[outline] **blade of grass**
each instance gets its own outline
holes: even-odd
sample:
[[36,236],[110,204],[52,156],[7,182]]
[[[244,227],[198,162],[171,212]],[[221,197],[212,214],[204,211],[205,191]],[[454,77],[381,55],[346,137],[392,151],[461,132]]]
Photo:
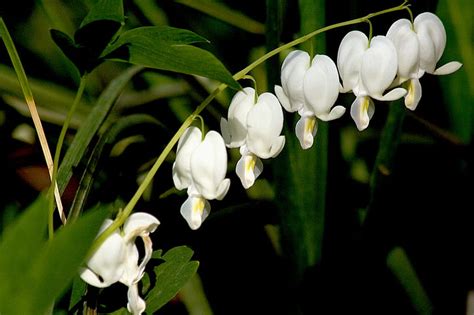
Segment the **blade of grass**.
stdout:
[[[3,19],[0,16],[0,35],[6,47],[16,73],[31,115],[45,159],[51,180],[53,179],[53,172],[54,166],[52,157],[40,118],[36,106],[30,86],[19,56],[12,39],[5,24]],[[65,217],[61,200],[61,196],[56,182],[52,181],[52,185],[54,186],[54,191],[58,212],[61,219],[64,222]],[[52,226],[48,227],[51,231]]]

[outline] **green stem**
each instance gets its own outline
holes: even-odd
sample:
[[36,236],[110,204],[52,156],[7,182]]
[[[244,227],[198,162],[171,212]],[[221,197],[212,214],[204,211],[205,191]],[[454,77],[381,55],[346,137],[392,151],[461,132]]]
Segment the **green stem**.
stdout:
[[[69,110],[61,130],[56,147],[53,164],[52,182],[56,182],[58,170],[61,151],[68,128],[78,104],[79,104],[86,85],[86,75],[81,77],[79,86],[74,100]],[[49,206],[50,224],[52,224],[52,218],[54,211],[54,199],[50,198]],[[66,218],[63,212],[61,219],[64,225],[66,222]],[[53,228],[50,226],[50,230]]]
[[[164,149],[129,202],[119,214],[114,221],[104,232],[99,235],[90,249],[91,254],[117,229],[122,225],[128,217],[146,189],[153,179],[160,166],[176,144],[183,133],[189,127],[196,116],[200,114],[213,99],[220,93],[227,88],[226,84],[222,83],[207,97],[183,123]],[[397,11],[404,10],[407,0],[400,5],[374,13],[369,14],[363,17],[335,24],[321,28],[281,46],[267,53],[240,71],[233,75],[234,80],[243,79],[249,72],[270,58],[285,50],[300,44],[321,33],[334,29],[364,22],[370,18]]]

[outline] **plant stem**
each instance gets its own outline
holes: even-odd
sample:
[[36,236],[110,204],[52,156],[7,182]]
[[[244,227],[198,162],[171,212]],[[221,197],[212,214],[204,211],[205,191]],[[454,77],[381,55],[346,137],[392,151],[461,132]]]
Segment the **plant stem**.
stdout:
[[[183,123],[164,149],[129,202],[109,227],[98,236],[90,250],[90,254],[97,250],[102,243],[117,229],[123,224],[128,217],[146,189],[153,179],[160,166],[176,144],[188,126],[189,127],[196,116],[200,114],[213,99],[220,93],[227,88],[226,84],[222,83],[207,97]],[[237,81],[243,78],[252,70],[270,58],[285,50],[300,44],[319,34],[333,29],[365,22],[367,19],[381,15],[406,9],[406,0],[401,5],[366,15],[366,16],[335,24],[321,28],[281,46],[267,53],[240,71],[232,76]]]
[[[52,181],[56,182],[58,170],[61,151],[68,128],[74,113],[80,101],[85,88],[86,82],[86,75],[81,77],[79,86],[73,103],[70,108],[63,125],[60,133],[56,147],[53,164],[53,170]],[[50,211],[49,213],[50,217],[50,224],[52,224],[52,218],[54,211],[54,206],[53,199],[50,199],[49,207]],[[60,217],[63,224],[66,224],[67,220],[63,210],[60,213]],[[50,230],[53,229],[51,225]]]

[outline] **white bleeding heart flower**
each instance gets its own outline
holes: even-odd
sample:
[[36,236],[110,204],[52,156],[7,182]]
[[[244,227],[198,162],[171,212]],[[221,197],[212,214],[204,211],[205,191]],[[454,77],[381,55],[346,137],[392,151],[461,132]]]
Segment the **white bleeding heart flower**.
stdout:
[[397,73],[398,66],[396,49],[393,43],[385,36],[375,36],[370,42],[365,34],[359,31],[350,31],[343,39],[339,47],[337,63],[342,82],[341,92],[346,92],[352,90],[356,97],[356,99],[351,106],[351,116],[355,122],[358,129],[363,130],[367,127],[375,109],[372,99],[383,101],[392,101],[400,98],[406,95],[407,91],[402,88],[396,88],[384,94],[394,80]]
[[413,25],[408,19],[402,19],[398,20],[392,24],[387,33],[387,37],[393,42],[396,48],[398,57],[398,71],[397,78],[394,83],[396,85],[406,82],[408,92],[405,98],[405,106],[411,110],[415,110],[422,96],[422,89],[419,80],[425,72],[438,75],[450,74],[458,70],[463,65],[456,61],[448,63],[440,68],[436,69],[436,65],[443,53],[446,43],[446,33],[443,24],[437,16],[429,12],[425,12],[416,17]]
[[227,154],[225,144],[221,135],[214,131],[209,131],[203,139],[200,129],[195,127],[188,127],[179,140],[176,160],[173,166],[173,178],[176,188],[181,189],[187,188],[188,198],[183,204],[180,211],[182,215],[186,220],[191,229],[198,229],[210,212],[210,205],[208,201],[213,199],[222,200],[227,193],[230,185],[230,180],[225,178],[227,167]]
[[344,114],[345,110],[344,106],[337,106],[333,107],[337,99],[339,92],[339,79],[337,69],[332,59],[325,55],[316,55],[311,62],[309,55],[303,51],[296,50],[290,53],[285,59],[282,66],[281,75],[281,80],[282,86],[275,86],[275,93],[284,108],[290,112],[298,111],[301,117],[296,126],[295,131],[298,138],[303,149],[307,149],[312,146],[317,130],[318,124],[317,119],[325,121],[335,120]]

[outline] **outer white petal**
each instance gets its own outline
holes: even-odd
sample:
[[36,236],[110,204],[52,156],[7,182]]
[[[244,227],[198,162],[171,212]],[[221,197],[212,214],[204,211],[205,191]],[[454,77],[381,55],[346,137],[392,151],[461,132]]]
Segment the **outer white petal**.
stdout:
[[323,121],[329,121],[334,120],[339,118],[345,113],[346,109],[345,107],[338,105],[339,106],[334,106],[329,113],[325,114],[319,114],[318,118]]
[[221,135],[215,131],[209,131],[202,142],[193,152],[191,156],[191,171],[193,184],[198,192],[205,198],[209,200],[218,198],[222,199],[227,192],[230,182],[224,182],[227,169],[227,153],[225,145]]
[[398,59],[398,73],[401,82],[405,81],[410,78],[416,77],[418,72],[420,55],[420,47],[417,35],[413,30],[411,22],[406,19],[400,19],[393,23],[389,29],[386,36],[390,39],[396,48]]
[[144,266],[142,270],[138,264],[139,258],[139,254],[137,246],[133,243],[129,242],[126,245],[126,259],[124,272],[121,277],[120,282],[128,286],[138,282],[143,276]]
[[180,212],[187,222],[189,226],[193,231],[199,228],[204,220],[206,219],[210,212],[211,207],[208,201],[202,197],[189,196],[180,208]]
[[411,79],[408,83],[408,92],[406,96],[405,97],[405,106],[412,111],[415,110],[422,96],[422,88],[420,83],[418,79]]
[[[80,275],[83,280],[89,284],[101,288],[106,287],[120,280],[125,268],[126,251],[124,242],[118,230],[115,230],[105,241],[92,256],[87,263],[87,267],[81,269]],[[107,227],[111,225],[113,221],[107,218],[104,222],[99,232],[100,235]]]
[[306,73],[304,81],[304,92],[307,105],[317,117],[322,116],[327,116],[336,101],[339,94],[339,78],[336,66],[332,59],[324,55],[316,55],[313,59],[312,64]]
[[253,185],[255,181],[262,172],[263,170],[263,164],[261,160],[255,155],[250,153],[251,154],[246,154],[241,157],[237,163],[236,168],[236,173],[245,189],[249,188]]
[[303,90],[303,80],[306,72],[310,65],[310,56],[304,51],[297,50],[291,52],[285,59],[282,66],[281,77],[282,88],[289,101],[289,106],[288,108],[284,106],[287,111],[292,112],[296,111],[303,106],[305,102]]
[[363,54],[361,69],[361,79],[365,88],[370,96],[377,99],[381,98],[384,91],[390,86],[396,75],[398,66],[397,65],[397,55],[395,47],[391,41],[386,36],[375,36],[371,41],[369,49]]
[[127,249],[129,253],[135,251],[130,246],[136,247],[134,243],[137,236],[141,236],[144,246],[145,252],[139,266],[135,267],[138,262],[138,255],[135,263],[130,263],[127,265],[133,267],[133,269],[137,268],[136,272],[130,272],[130,278],[132,273],[135,273],[135,281],[138,281],[142,276],[146,265],[150,259],[153,251],[151,238],[149,237],[149,233],[153,233],[160,223],[153,215],[142,212],[137,212],[130,215],[130,216],[125,223],[123,228],[124,234],[124,239],[127,245]]
[[355,101],[351,104],[351,116],[356,124],[359,131],[361,131],[367,128],[372,117],[374,113],[375,108],[372,100],[367,96],[363,96],[361,97],[357,97]]
[[393,101],[399,99],[403,97],[407,94],[407,90],[406,90],[403,88],[396,88],[394,89],[382,96],[375,96],[372,98],[382,101]]
[[127,307],[128,311],[134,315],[138,315],[142,314],[145,310],[146,308],[146,304],[144,300],[139,296],[137,284],[134,284],[129,286],[127,296],[128,296],[128,300]]
[[247,128],[248,132],[247,137],[247,144],[248,150],[259,157],[264,159],[276,156],[282,149],[284,145],[284,137],[279,137],[283,127],[283,113],[277,98],[272,93],[263,93],[259,98],[257,103],[248,114],[247,121]]
[[235,148],[241,146],[244,142],[247,134],[246,123],[247,114],[254,104],[255,96],[255,91],[252,87],[247,87],[235,94],[230,104],[228,112],[228,121],[224,123],[221,119],[221,130],[225,140],[226,145],[230,148]]
[[463,66],[462,65],[461,63],[456,61],[452,61],[436,69],[433,74],[438,75],[445,75],[450,74],[456,71]]
[[298,121],[295,128],[295,132],[298,139],[303,150],[304,149],[309,149],[313,144],[315,136],[317,132],[318,124],[317,120],[315,116],[302,116]]
[[414,25],[420,44],[420,67],[429,73],[434,73],[436,66],[436,64],[441,57],[444,51],[446,43],[446,31],[440,19],[435,15],[429,12],[424,12],[417,16],[414,21]]
[[172,169],[173,179],[174,184],[177,189],[181,190],[187,188],[191,183],[190,162],[190,158],[192,153],[195,149],[201,142],[202,136],[200,129],[196,127],[192,126],[192,127],[187,128],[180,138],[177,149],[176,160],[173,165]]
[[345,36],[342,40],[338,50],[337,61],[337,67],[342,80],[342,92],[347,92],[354,89],[359,83],[359,74],[363,55],[368,47],[368,39],[366,35],[359,31],[352,31],[345,35]]
[[283,107],[286,111],[291,112],[293,111],[290,101],[288,97],[281,86],[275,85],[274,91],[275,89],[275,94]]

